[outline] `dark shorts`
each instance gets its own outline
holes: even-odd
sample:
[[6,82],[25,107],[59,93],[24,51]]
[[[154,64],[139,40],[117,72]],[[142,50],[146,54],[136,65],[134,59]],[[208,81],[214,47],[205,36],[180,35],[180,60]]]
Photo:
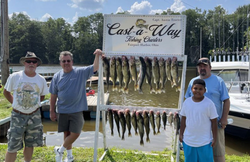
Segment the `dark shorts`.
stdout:
[[84,121],[83,112],[76,112],[78,113],[64,114],[59,114],[58,125],[58,132],[64,132],[69,131],[75,133],[81,133],[84,123]]
[[10,128],[9,128],[7,136],[8,140],[8,152],[13,153],[23,148],[23,143],[24,141],[25,147],[32,147],[43,146],[43,127],[41,119],[40,111],[37,111],[31,115],[25,115],[12,111],[11,116]]

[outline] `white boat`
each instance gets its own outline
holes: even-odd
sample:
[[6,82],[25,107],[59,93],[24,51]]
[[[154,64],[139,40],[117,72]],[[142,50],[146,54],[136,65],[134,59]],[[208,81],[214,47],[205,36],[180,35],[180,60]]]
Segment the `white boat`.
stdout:
[[[223,78],[228,89],[229,94],[230,98],[230,110],[228,118],[232,118],[234,123],[228,125],[225,130],[226,133],[235,136],[245,139],[250,139],[250,92],[249,69],[249,59],[248,55],[244,55],[240,61],[239,55],[237,58],[238,61],[234,61],[234,57],[230,57],[230,61],[226,61],[224,56],[222,61],[215,61],[217,60],[211,61],[212,73],[218,75]],[[220,55],[216,57],[220,59]]]

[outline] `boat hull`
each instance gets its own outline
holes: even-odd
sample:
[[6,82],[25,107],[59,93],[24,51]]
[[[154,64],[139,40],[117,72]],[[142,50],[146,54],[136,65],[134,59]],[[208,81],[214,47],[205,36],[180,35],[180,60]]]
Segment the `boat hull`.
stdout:
[[230,111],[228,117],[233,119],[233,123],[232,124],[228,124],[225,130],[225,133],[235,136],[236,136],[243,139],[250,139],[250,114],[246,114],[241,112],[238,112]]

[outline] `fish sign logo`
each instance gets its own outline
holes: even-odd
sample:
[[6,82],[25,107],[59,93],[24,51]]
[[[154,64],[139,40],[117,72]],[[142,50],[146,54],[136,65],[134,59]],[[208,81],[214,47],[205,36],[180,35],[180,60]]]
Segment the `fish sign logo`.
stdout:
[[137,19],[137,21],[135,23],[136,27],[141,28],[149,29],[148,28],[148,26],[150,25],[146,24],[145,25],[146,21],[142,19]]

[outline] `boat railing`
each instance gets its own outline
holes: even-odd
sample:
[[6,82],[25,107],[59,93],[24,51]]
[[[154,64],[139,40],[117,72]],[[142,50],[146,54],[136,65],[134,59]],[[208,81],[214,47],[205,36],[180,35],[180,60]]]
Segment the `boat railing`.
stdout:
[[248,81],[225,81],[226,87],[227,87],[229,92],[232,93],[242,93],[250,95],[250,82]]
[[233,54],[229,53],[231,54],[219,54],[212,56],[214,57],[210,56],[210,61],[213,62],[237,62],[235,61],[241,62],[239,61],[244,62],[249,62],[249,55],[241,54]]

